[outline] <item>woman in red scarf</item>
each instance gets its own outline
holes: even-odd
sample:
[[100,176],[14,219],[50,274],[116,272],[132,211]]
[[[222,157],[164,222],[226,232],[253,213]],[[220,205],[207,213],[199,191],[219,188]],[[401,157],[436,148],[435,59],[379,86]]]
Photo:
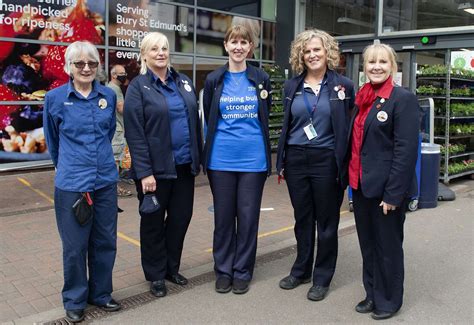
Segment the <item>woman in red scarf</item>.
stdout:
[[370,81],[361,88],[356,97],[356,106],[351,125],[351,141],[349,147],[349,183],[353,190],[353,199],[355,219],[363,261],[363,282],[367,297],[355,307],[357,312],[364,313],[372,312],[371,316],[375,319],[384,319],[392,317],[401,307],[403,298],[404,265],[403,254],[403,229],[407,199],[416,194],[416,184],[415,167],[417,156],[419,125],[419,106],[415,95],[403,88],[395,86],[392,78],[397,71],[396,54],[390,46],[383,44],[373,44],[364,49],[364,71]]

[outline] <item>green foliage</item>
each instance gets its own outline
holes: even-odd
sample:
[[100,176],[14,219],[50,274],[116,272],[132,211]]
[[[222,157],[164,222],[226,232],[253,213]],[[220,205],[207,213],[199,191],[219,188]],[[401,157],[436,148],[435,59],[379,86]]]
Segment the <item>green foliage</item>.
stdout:
[[445,89],[443,88],[436,87],[432,85],[420,85],[416,90],[417,94],[424,95],[441,95],[445,94]]
[[[450,155],[454,155],[456,154],[465,152],[466,148],[466,145],[462,144],[449,144],[448,147],[448,151]],[[444,154],[446,153],[446,148],[443,144],[440,149],[441,149],[441,153]]]
[[421,66],[419,70],[419,74],[425,76],[433,76],[446,75],[447,73],[447,69],[445,65],[429,65],[425,66]]
[[472,103],[451,103],[450,106],[451,112],[451,116],[457,117],[468,116],[474,116],[474,102]]

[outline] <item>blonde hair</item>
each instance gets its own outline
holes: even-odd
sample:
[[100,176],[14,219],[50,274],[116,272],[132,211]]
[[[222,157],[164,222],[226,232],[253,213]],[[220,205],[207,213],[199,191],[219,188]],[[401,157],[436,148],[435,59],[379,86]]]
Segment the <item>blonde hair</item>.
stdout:
[[314,38],[319,38],[327,54],[327,64],[329,69],[334,70],[339,64],[340,56],[338,44],[336,40],[330,35],[324,31],[315,29],[314,29],[304,31],[297,35],[294,41],[292,42],[290,55],[289,62],[291,64],[293,71],[299,74],[306,70],[306,67],[304,61],[304,51],[307,44]]
[[[167,37],[163,34],[159,32],[151,32],[146,35],[142,40],[140,47],[140,63],[141,65],[140,70],[140,74],[147,74],[147,67],[146,63],[145,54],[150,51],[152,47],[157,46],[161,48],[163,46],[169,49],[169,43]],[[168,59],[168,67],[170,66],[170,62]]]
[[397,55],[393,48],[389,45],[380,43],[381,44],[373,44],[366,47],[363,52],[363,61],[364,73],[366,73],[366,67],[367,63],[371,60],[377,60],[383,53],[387,53],[388,59],[391,64],[392,70],[391,68],[390,75],[394,77],[398,70],[398,66],[396,61]]

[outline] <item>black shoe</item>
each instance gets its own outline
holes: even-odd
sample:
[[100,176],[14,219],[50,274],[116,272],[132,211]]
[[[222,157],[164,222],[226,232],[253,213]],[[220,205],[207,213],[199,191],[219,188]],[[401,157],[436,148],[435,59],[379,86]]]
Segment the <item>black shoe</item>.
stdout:
[[374,304],[373,300],[365,299],[357,304],[355,308],[355,310],[359,313],[368,313],[373,311],[374,309]]
[[84,309],[80,309],[76,310],[66,310],[66,319],[71,322],[74,323],[81,322],[84,318]]
[[111,312],[117,311],[121,309],[121,305],[116,301],[112,298],[110,301],[105,304],[101,305],[92,303],[92,304],[97,306],[104,310],[104,311]]
[[391,318],[395,313],[396,312],[388,312],[384,311],[374,310],[371,315],[371,317],[375,320],[382,320]]
[[233,282],[232,286],[232,290],[234,294],[245,294],[249,289],[249,285],[250,281],[238,279],[234,279]]
[[173,275],[168,275],[164,278],[167,280],[173,283],[183,286],[188,284],[188,280],[182,275],[178,273]]
[[304,279],[295,277],[295,276],[290,275],[280,280],[279,284],[280,288],[287,290],[293,289],[297,287],[301,284],[305,283],[309,283],[311,280],[311,278],[306,278]]
[[152,281],[151,283],[150,290],[153,295],[157,297],[162,297],[166,296],[167,292],[167,289],[164,280],[158,280],[156,281]]
[[117,207],[117,212],[120,213],[124,212],[124,210],[119,207]]
[[308,299],[314,301],[319,301],[324,299],[329,289],[329,287],[325,287],[317,285],[316,286],[312,286],[309,290],[307,296]]
[[229,277],[223,276],[221,276],[216,280],[215,287],[216,292],[221,293],[225,293],[229,292],[232,288],[232,281]]

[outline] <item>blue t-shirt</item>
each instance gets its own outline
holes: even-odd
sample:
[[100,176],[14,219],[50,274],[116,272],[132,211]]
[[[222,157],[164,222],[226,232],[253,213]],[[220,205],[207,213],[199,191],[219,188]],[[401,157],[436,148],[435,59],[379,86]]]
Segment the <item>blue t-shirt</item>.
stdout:
[[256,88],[246,77],[245,72],[233,73],[227,71],[224,76],[224,85],[219,107],[220,111],[220,115],[218,121],[208,167],[211,170],[245,172],[263,172],[267,170],[266,154],[262,129],[261,124],[258,118],[258,101]]

